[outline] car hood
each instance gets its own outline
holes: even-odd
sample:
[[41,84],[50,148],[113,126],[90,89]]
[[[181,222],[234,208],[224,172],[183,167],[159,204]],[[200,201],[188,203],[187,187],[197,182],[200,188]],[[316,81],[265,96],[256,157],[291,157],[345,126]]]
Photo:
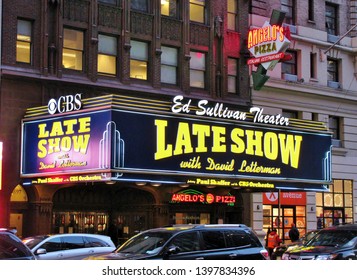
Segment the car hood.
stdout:
[[89,257],[86,259],[95,260],[134,260],[152,258],[156,256],[150,256],[141,254],[123,253],[111,252],[113,253],[99,255],[95,256]]
[[303,246],[295,248],[294,248],[288,252],[291,254],[324,254],[333,253],[339,251],[340,248],[336,248],[335,246]]

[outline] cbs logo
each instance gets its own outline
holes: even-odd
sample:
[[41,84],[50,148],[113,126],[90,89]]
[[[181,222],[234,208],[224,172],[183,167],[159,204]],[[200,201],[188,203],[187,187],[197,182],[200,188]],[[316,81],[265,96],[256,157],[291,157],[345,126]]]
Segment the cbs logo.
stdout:
[[79,94],[73,95],[61,96],[58,100],[54,99],[49,100],[48,105],[48,113],[52,115],[58,112],[58,113],[62,113],[79,110],[82,108],[81,94],[77,93]]

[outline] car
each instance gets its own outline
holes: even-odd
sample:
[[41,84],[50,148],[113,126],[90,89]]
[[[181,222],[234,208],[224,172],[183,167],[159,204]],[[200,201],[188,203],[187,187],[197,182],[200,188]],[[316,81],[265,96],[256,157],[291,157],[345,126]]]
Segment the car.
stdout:
[[89,256],[111,252],[116,249],[114,244],[109,236],[96,234],[74,233],[68,233],[66,234],[42,235],[27,237],[22,240],[30,249],[38,260],[57,260],[82,259]]
[[269,259],[268,253],[252,229],[242,224],[219,224],[215,225],[183,225],[163,227],[146,230],[134,236],[128,240],[116,250],[111,253],[88,258],[86,259],[118,260],[131,259],[129,260],[138,259],[190,260],[264,260]]
[[293,249],[285,252],[282,257],[283,260],[336,260],[357,259],[357,224],[347,224],[343,225],[335,226],[320,230],[313,238],[302,246]]
[[271,259],[276,260],[281,259],[283,254],[287,251],[289,251],[303,245],[315,236],[319,231],[320,230],[310,230],[312,231],[308,231],[306,234],[299,238],[299,240],[295,242],[287,243],[282,244],[274,248],[271,258]]
[[0,228],[0,260],[34,260],[36,259],[34,255],[31,251],[26,245],[22,243],[21,239],[16,235],[16,230],[4,228]]

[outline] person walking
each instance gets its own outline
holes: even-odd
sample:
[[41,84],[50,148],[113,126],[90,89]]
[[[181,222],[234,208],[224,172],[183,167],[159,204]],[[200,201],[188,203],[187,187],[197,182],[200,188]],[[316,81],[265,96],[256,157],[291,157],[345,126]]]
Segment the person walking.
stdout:
[[277,231],[274,227],[269,234],[268,236],[267,249],[269,253],[270,258],[272,259],[272,254],[275,247],[279,246],[282,242],[282,241],[277,233]]
[[300,234],[297,228],[293,222],[291,225],[291,229],[289,231],[289,237],[291,241],[291,242],[295,242],[299,240]]

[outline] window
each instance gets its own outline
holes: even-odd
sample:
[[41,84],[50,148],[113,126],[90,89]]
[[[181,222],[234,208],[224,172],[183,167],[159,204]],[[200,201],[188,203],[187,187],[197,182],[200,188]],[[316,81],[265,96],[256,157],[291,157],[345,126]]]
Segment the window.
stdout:
[[130,77],[133,78],[143,80],[147,80],[148,57],[148,43],[136,41],[131,40],[130,61]]
[[206,22],[205,21],[205,0],[190,0],[190,20],[202,23]]
[[162,46],[161,51],[162,49],[161,60],[161,81],[162,83],[173,84],[177,85],[177,78],[178,56],[178,50],[175,48],[168,47]]
[[325,19],[326,25],[326,30],[328,34],[333,35],[337,35],[337,6],[330,3],[326,3]]
[[314,21],[314,0],[308,0],[308,20],[313,21]]
[[297,53],[298,52],[289,50],[285,52],[288,54],[291,54],[292,58],[291,60],[286,61],[282,62],[282,66],[281,64],[282,69],[282,73],[286,74],[297,75]]
[[228,58],[228,92],[231,93],[237,93],[237,84],[238,78],[237,80],[238,70],[238,59],[230,58]]
[[328,76],[327,79],[328,81],[339,82],[338,62],[338,60],[330,58],[328,58],[327,61],[328,65],[327,66],[327,72]]
[[63,250],[61,239],[60,237],[56,237],[52,238],[48,241],[43,244],[40,248],[46,249],[47,252],[54,252],[58,251]]
[[111,75],[116,75],[116,71],[117,51],[117,40],[115,37],[98,34],[98,39],[98,73],[106,74]]
[[338,117],[334,116],[329,116],[329,131],[332,132],[332,139],[336,139],[339,140],[340,138],[340,121]]
[[294,4],[295,6],[295,0],[282,0],[281,3],[281,9],[284,13],[285,11],[285,22],[288,24],[295,25],[295,9]]
[[130,5],[131,5],[131,9],[134,10],[147,13],[148,11],[148,0],[131,0]]
[[204,53],[191,51],[190,54],[191,57],[190,62],[190,86],[192,87],[201,88],[205,88],[205,79],[206,61],[206,57]]
[[224,236],[223,232],[219,231],[201,231],[202,237],[205,247],[206,250],[219,249],[226,248]]
[[296,111],[286,110],[282,110],[282,116],[286,118],[293,119],[298,119],[298,112]]
[[172,240],[168,247],[173,246],[177,246],[179,249],[179,253],[197,251],[200,249],[199,243],[198,232],[190,232],[188,233],[184,233],[177,236]]
[[85,248],[85,243],[82,236],[67,236],[63,237],[63,245],[65,250],[68,250]]
[[178,14],[178,1],[176,0],[161,0],[161,15],[167,16],[174,17],[176,18]]
[[237,16],[237,0],[227,0],[227,28],[230,30],[238,31],[237,30],[236,20]]
[[16,61],[19,62],[27,63],[31,63],[32,43],[32,24],[30,21],[22,20],[18,20],[17,23],[17,31],[16,52]]
[[329,192],[320,192],[316,193],[316,204],[317,226],[318,229],[344,223],[353,223],[353,184],[352,180],[346,180],[334,179],[333,184],[329,186]]
[[315,79],[317,78],[317,72],[316,68],[317,64],[317,54],[315,53],[310,53],[310,78]]
[[83,40],[84,36],[83,32],[75,30],[64,28],[63,50],[63,54],[62,63],[64,68],[76,70],[81,71],[83,68],[83,53],[84,47]]

